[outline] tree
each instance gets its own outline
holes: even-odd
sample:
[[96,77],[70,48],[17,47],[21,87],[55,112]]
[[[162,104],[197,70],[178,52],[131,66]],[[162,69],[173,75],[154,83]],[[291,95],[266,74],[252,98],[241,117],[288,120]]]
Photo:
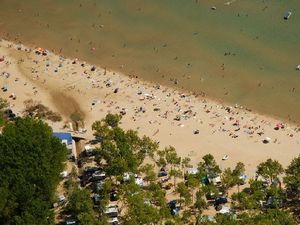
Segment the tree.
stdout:
[[167,218],[171,217],[170,211],[166,203],[165,193],[166,194],[165,189],[164,191],[158,183],[151,182],[146,188],[146,191],[151,193],[152,202],[159,208],[159,214],[161,218]]
[[181,164],[182,162],[183,173],[185,174],[186,171],[184,170],[192,165],[190,165],[191,159],[189,157],[185,157],[184,159],[183,157]]
[[203,181],[203,179],[206,179],[208,175],[208,171],[207,171],[203,162],[199,162],[197,165],[197,169],[198,173],[197,171],[197,176],[199,180]]
[[216,214],[215,219],[216,219],[216,223],[218,224],[227,225],[238,225],[238,221],[234,219],[230,216],[222,214]]
[[165,155],[164,153],[165,159],[168,165],[169,163],[171,167],[170,176],[172,176],[174,180],[174,186],[176,189],[176,178],[182,177],[182,173],[180,169],[177,167],[179,167],[181,162],[181,158],[179,157],[178,156],[176,151],[174,147],[170,146],[164,149]]
[[300,171],[300,155],[296,158],[294,158],[288,167],[285,171],[286,176],[284,178],[284,182],[288,188],[298,195],[299,198],[300,196],[300,175],[299,177]]
[[245,172],[245,167],[243,163],[239,162],[238,162],[233,171],[229,168],[225,169],[222,174],[221,178],[222,180],[222,184],[226,192],[228,189],[233,187],[236,185],[238,185],[238,193],[239,191],[239,186],[241,182],[240,176]]
[[0,224],[53,224],[53,214],[50,208],[55,199],[55,195],[56,187],[60,180],[59,174],[63,169],[67,151],[65,146],[57,138],[53,137],[51,128],[46,124],[39,120],[35,120],[28,118],[17,118],[14,122],[6,124],[0,137],[0,178],[1,182],[0,187],[1,192],[0,197]]
[[164,151],[166,152],[165,159],[166,157],[166,162],[171,165],[171,170],[174,167],[178,167],[180,165],[181,159],[182,158],[178,157],[177,153],[174,147],[172,146],[166,147]]
[[207,154],[202,157],[202,158],[204,162],[205,169],[207,169],[209,173],[217,174],[221,173],[221,169],[220,168],[217,164],[213,156],[214,155],[208,154]]
[[121,117],[117,115],[112,115],[108,114],[104,119],[94,122],[92,126],[95,132],[94,134],[96,137],[101,139],[101,145],[96,151],[96,159],[99,164],[103,159],[108,166],[105,169],[107,175],[112,176],[123,176],[124,173],[127,172],[137,173],[139,167],[147,156],[153,157],[154,154],[158,148],[158,144],[154,142],[149,138],[145,136],[142,138],[139,137],[137,132],[132,130],[124,131],[122,128],[118,127]]
[[266,199],[267,193],[267,191],[263,181],[254,180],[250,179],[252,180],[249,180],[250,187],[251,193],[252,191],[251,197],[257,202],[259,202]]
[[288,212],[283,211],[279,209],[270,209],[265,213],[261,213],[255,216],[254,215],[253,221],[258,225],[283,225],[281,224],[290,225],[294,225],[298,224],[296,222]]
[[203,211],[206,207],[206,202],[204,198],[204,192],[202,190],[198,190],[196,194],[196,201],[194,205],[197,210],[198,210],[198,214],[202,214]]
[[154,155],[157,151],[159,146],[157,142],[155,142],[148,137],[147,136],[143,136],[142,140],[141,138],[141,142],[140,146],[141,146],[140,152],[145,155],[143,156],[148,156],[152,158],[153,160],[154,156]]
[[[123,218],[123,223],[125,224],[132,225],[155,224],[160,220],[160,216],[157,208],[153,206],[150,202],[151,197],[151,193],[148,191],[144,191],[137,185],[133,182],[129,182],[128,184],[124,185],[123,190],[123,201],[125,205],[126,211],[125,209],[125,214]],[[154,188],[156,191],[157,185],[156,187],[152,186],[151,188]]]
[[179,194],[180,195],[180,199],[183,200],[184,198],[184,201],[183,201],[187,207],[189,205],[192,203],[191,194],[188,188],[185,184],[184,182],[179,182],[181,183],[178,183],[176,190]]
[[177,178],[181,178],[182,177],[182,173],[180,169],[174,168],[172,170],[171,168],[170,175],[172,178],[173,176],[174,188],[176,188],[176,182]]
[[100,139],[104,138],[109,139],[111,139],[113,136],[112,132],[111,132],[113,128],[117,128],[120,121],[122,117],[120,115],[114,114],[107,114],[105,118],[99,121],[95,121],[92,125],[92,130],[95,131],[94,134],[95,137]]
[[112,127],[113,128],[117,127],[118,126],[120,121],[122,117],[121,115],[115,114],[107,114],[105,118],[105,123],[106,121],[107,125]]
[[235,167],[233,171],[233,173],[235,176],[239,176],[244,173],[245,173],[245,167],[244,163],[240,162],[238,162]]
[[238,162],[235,167],[232,173],[234,177],[235,181],[236,179],[236,184],[238,187],[238,192],[240,191],[239,188],[240,184],[243,184],[244,182],[244,180],[241,180],[240,177],[242,175],[245,173],[245,166],[242,162]]
[[238,193],[233,193],[231,196],[233,206],[234,206],[239,209],[244,210],[248,209],[249,210],[255,209],[259,207],[257,202],[253,196],[248,194],[244,192],[240,192]]
[[264,178],[270,181],[271,184],[275,178],[277,179],[279,175],[283,173],[284,171],[282,166],[277,160],[267,159],[267,161],[260,163],[257,168],[257,174],[260,175]]
[[186,184],[190,191],[191,191],[192,199],[192,203],[194,203],[194,190],[199,187],[199,181],[195,175],[191,174],[187,176],[186,180]]
[[81,190],[77,188],[72,191],[72,192],[69,197],[69,201],[68,208],[72,213],[77,220],[79,224],[80,225],[94,225],[98,224],[94,214],[93,207],[93,203],[90,197],[90,193],[86,190]]
[[158,149],[157,154],[159,158],[156,160],[156,164],[160,167],[166,167],[167,163],[165,158],[166,152],[161,150],[159,150]]
[[226,193],[230,187],[231,188],[233,187],[237,184],[237,180],[230,168],[226,168],[222,174],[221,178],[222,182],[222,185],[225,190]]
[[140,171],[144,173],[145,175],[144,180],[148,182],[154,182],[156,180],[157,176],[155,172],[154,171],[154,166],[150,164],[146,164],[142,166],[141,165]]

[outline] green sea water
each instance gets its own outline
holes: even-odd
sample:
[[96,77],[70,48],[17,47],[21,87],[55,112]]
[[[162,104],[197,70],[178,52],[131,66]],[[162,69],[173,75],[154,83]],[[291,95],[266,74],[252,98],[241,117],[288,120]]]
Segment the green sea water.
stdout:
[[[300,0],[231,0],[229,5],[224,0],[0,0],[0,37],[50,49],[70,57],[77,57],[88,62],[149,80],[201,93],[206,93],[208,97],[221,101],[239,104],[257,111],[300,123],[300,72],[295,69],[300,62]],[[289,20],[285,21],[282,16],[289,10],[293,12]],[[211,10],[212,5],[217,9]]]

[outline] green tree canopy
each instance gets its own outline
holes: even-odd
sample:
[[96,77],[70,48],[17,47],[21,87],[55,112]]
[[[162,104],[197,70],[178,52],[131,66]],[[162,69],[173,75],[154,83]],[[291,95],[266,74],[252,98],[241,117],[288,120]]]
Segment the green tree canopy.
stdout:
[[157,208],[156,208],[149,203],[147,202],[147,198],[145,194],[143,192],[139,192],[132,195],[128,195],[127,197],[128,207],[128,211],[125,216],[124,220],[124,224],[127,225],[147,225],[156,224],[160,219],[160,217]]
[[265,213],[261,213],[253,217],[254,224],[261,225],[283,225],[281,224],[288,225],[296,225],[296,222],[289,213],[279,209],[270,209]]
[[9,123],[4,127],[0,140],[0,196],[0,224],[29,224],[33,225],[46,224],[53,224],[53,216],[50,208],[55,198],[55,191],[59,181],[59,175],[63,168],[63,163],[66,159],[66,147],[57,138],[53,137],[51,128],[46,124],[39,120],[35,120],[28,118],[17,118],[15,122]]
[[77,188],[72,191],[72,192],[69,197],[68,209],[69,209],[76,219],[77,220],[79,225],[97,225],[99,224],[96,219],[93,209],[93,203],[90,197],[90,195],[89,191],[85,190],[81,190]]
[[101,146],[97,149],[96,154],[97,161],[99,162],[103,159],[105,160],[108,166],[105,169],[108,175],[113,176],[120,176],[127,172],[138,173],[138,168],[142,163],[147,155],[148,156],[152,157],[158,148],[158,144],[154,142],[149,138],[145,136],[141,138],[139,137],[137,132],[132,130],[125,131],[121,128],[117,126],[121,118],[117,115],[108,114],[104,120],[94,122],[92,126],[95,131],[94,135],[97,137],[101,137]]
[[276,160],[268,159],[264,162],[260,163],[257,167],[257,174],[260,175],[264,178],[268,180],[272,183],[274,179],[278,178],[278,176],[284,172],[282,165]]
[[206,170],[210,173],[218,174],[221,173],[221,170],[219,166],[216,162],[213,155],[209,154],[207,154],[202,157],[202,158],[204,162],[205,163],[203,163]]
[[296,158],[294,158],[288,167],[285,172],[286,174],[285,178],[284,176],[284,181],[287,187],[291,189],[293,191],[299,196],[300,196],[300,155]]

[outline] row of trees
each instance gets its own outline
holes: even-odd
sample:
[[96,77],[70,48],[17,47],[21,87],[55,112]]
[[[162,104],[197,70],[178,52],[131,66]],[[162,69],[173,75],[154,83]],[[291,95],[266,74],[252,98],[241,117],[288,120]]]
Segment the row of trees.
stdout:
[[[189,158],[182,158],[178,156],[174,147],[168,147],[160,151],[158,144],[147,137],[139,137],[136,131],[125,131],[119,127],[121,116],[108,114],[106,118],[93,124],[94,136],[101,142],[100,146],[96,151],[96,161],[104,170],[108,178],[104,180],[102,188],[96,191],[100,198],[100,202],[97,208],[92,201],[91,192],[87,189],[79,190],[74,170],[68,184],[69,197],[67,208],[81,225],[103,225],[107,224],[105,209],[110,199],[110,194],[114,191],[118,193],[121,216],[120,220],[124,224],[132,225],[139,224],[222,224],[257,224],[261,225],[276,224],[296,224],[295,217],[299,215],[300,179],[300,156],[294,159],[286,170],[276,161],[269,159],[257,166],[257,178],[249,180],[249,187],[240,189],[241,181],[240,175],[246,171],[243,163],[239,163],[232,169],[228,168],[222,171],[211,154],[205,155],[197,167],[197,173],[187,174],[187,169],[191,167]],[[54,224],[54,216],[51,206],[56,201],[55,190],[60,179],[59,174],[63,169],[66,156],[66,148],[59,140],[53,137],[51,128],[41,120],[26,118],[18,118],[14,121],[6,123],[0,136],[0,224]],[[217,197],[220,193],[225,194],[236,185],[238,191],[231,195],[231,206],[238,212],[228,215],[217,214],[214,221],[209,221],[203,214],[209,203],[206,195],[213,195]],[[165,169],[171,178],[173,193],[181,210],[179,214],[172,215],[167,199],[166,184],[157,176],[161,168]],[[219,174],[221,178],[221,186],[217,186],[212,182],[207,182],[208,178],[214,177]],[[144,186],[138,185],[134,173],[142,176],[145,182]],[[123,180],[124,173],[133,174],[128,181]]]
[[[96,151],[96,161],[105,171],[109,178],[105,180],[104,187],[97,192],[101,197],[100,207],[95,210],[97,222],[87,224],[106,224],[105,207],[109,201],[109,194],[113,190],[117,190],[120,198],[121,208],[121,220],[123,224],[212,224],[259,224],[263,225],[272,224],[296,224],[294,216],[299,212],[300,180],[300,156],[292,161],[286,170],[276,161],[269,159],[257,166],[257,179],[249,179],[249,187],[241,189],[242,181],[241,176],[245,171],[245,165],[239,161],[233,169],[229,168],[222,171],[212,155],[208,154],[203,157],[202,161],[198,163],[196,174],[187,174],[187,169],[191,167],[189,158],[182,158],[177,155],[175,148],[170,146],[160,151],[158,144],[147,137],[140,138],[136,132],[131,130],[125,131],[119,127],[121,116],[108,114],[106,118],[93,124],[93,128],[96,139],[100,141],[101,145]],[[214,223],[202,215],[209,203],[206,195],[212,195],[216,197],[227,194],[233,187],[237,187],[237,191],[231,195],[231,206],[236,212],[229,215],[216,214]],[[167,203],[165,185],[157,176],[160,167],[166,169],[172,181],[172,188],[174,196],[178,196],[177,202],[182,210],[178,215],[172,216]],[[123,182],[123,173],[141,174],[146,184],[143,188],[135,182],[134,175],[128,182]],[[212,182],[207,182],[207,178],[212,178],[218,175],[221,177],[221,185],[218,186]],[[286,203],[282,205],[280,201],[286,199]],[[84,224],[80,219],[79,224]],[[283,180],[285,188],[281,184]]]

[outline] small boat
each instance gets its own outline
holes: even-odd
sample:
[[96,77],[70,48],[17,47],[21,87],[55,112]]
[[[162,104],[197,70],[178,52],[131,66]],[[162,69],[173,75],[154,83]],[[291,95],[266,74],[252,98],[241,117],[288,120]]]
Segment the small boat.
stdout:
[[292,13],[293,12],[290,11],[286,12],[284,16],[284,20],[288,20],[292,14]]
[[222,160],[226,160],[230,157],[228,155],[224,155],[226,156],[223,156]]

